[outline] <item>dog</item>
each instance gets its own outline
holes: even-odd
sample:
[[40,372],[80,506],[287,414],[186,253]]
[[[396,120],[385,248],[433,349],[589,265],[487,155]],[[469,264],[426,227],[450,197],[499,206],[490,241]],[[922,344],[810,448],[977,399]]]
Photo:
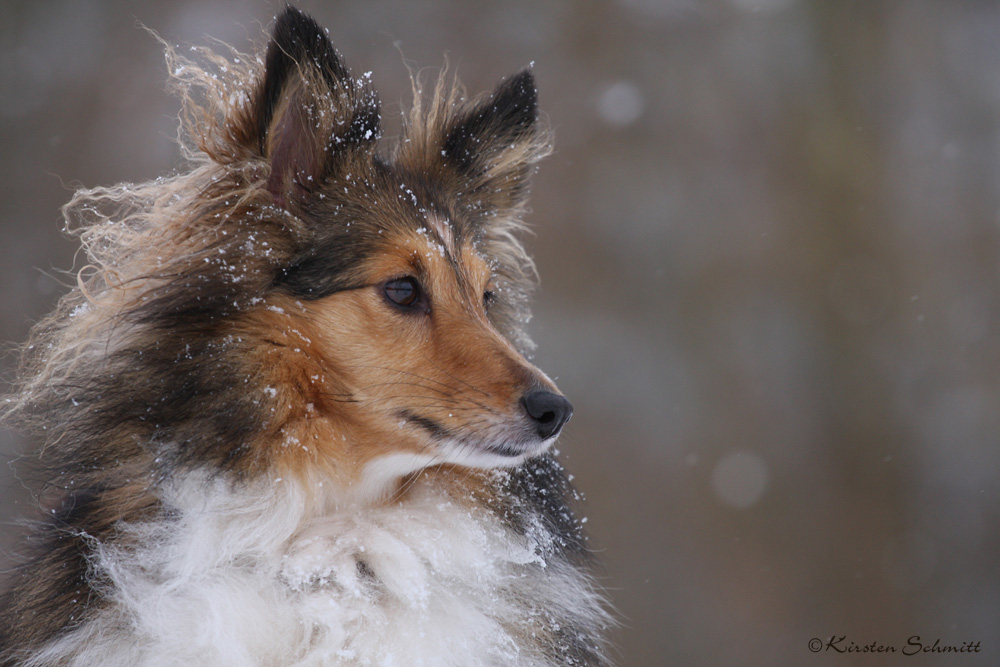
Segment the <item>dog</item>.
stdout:
[[68,228],[79,236],[90,261],[54,313],[36,326],[25,349],[17,392],[7,401],[5,417],[40,439],[42,520],[35,522],[0,600],[0,665],[608,665],[609,607],[590,573],[592,559],[571,508],[577,498],[549,449],[573,411],[551,380],[525,358],[532,345],[524,330],[535,270],[520,241],[529,178],[551,141],[539,118],[534,77],[529,69],[503,80],[490,94],[470,100],[443,72],[428,89],[414,76],[414,103],[395,146],[383,147],[380,104],[368,74],[355,78],[314,19],[290,6],[277,17],[262,57],[208,51],[185,57],[166,46],[174,83],[182,96],[183,148],[190,170],[152,182],[78,191],[64,209]]

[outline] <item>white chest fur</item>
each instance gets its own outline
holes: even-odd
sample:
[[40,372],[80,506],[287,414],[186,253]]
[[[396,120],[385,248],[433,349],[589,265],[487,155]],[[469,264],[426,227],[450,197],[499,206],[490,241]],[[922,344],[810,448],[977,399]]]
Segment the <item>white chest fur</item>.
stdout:
[[39,665],[58,657],[74,656],[71,665],[367,665],[404,666],[549,665],[537,635],[558,631],[557,617],[597,615],[600,607],[585,574],[564,562],[550,559],[551,539],[540,521],[528,519],[526,535],[511,530],[496,515],[473,502],[462,503],[428,484],[415,486],[402,503],[312,515],[294,486],[282,483],[261,492],[238,493],[204,484],[177,491],[178,517],[158,524],[126,527],[138,549],[99,548],[95,568],[105,574],[114,604],[97,618],[37,656]]

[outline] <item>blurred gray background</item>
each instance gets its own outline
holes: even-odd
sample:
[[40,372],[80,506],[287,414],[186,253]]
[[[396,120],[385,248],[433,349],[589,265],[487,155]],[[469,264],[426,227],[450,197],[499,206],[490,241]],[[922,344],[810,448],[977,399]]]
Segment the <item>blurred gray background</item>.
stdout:
[[[563,460],[588,498],[583,512],[623,625],[616,637],[623,665],[1000,665],[1000,142],[1000,2],[727,0],[482,1],[304,0],[299,4],[330,28],[335,43],[357,72],[373,70],[392,135],[409,94],[404,58],[420,66],[440,66],[446,53],[471,91],[483,90],[532,61],[557,148],[535,181],[530,245],[543,276],[532,329],[539,346],[536,360],[573,400],[577,413],[560,443]],[[282,5],[275,1],[3,1],[0,8],[0,340],[18,342],[63,291],[55,271],[72,267],[75,245],[61,236],[59,208],[75,186],[150,179],[181,167],[174,140],[178,102],[167,94],[162,49],[138,24],[148,25],[173,44],[208,44],[208,35],[247,50]],[[837,635],[849,642],[902,647],[913,634],[928,643],[981,642],[979,654],[906,658],[809,652],[808,640]],[[31,501],[7,464],[28,445],[9,432],[0,438],[0,548],[10,548],[11,520]]]

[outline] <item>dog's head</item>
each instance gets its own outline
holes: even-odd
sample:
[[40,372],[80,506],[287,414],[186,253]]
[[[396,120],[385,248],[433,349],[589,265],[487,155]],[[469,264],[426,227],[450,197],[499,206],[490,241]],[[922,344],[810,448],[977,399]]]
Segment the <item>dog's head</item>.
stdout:
[[229,142],[267,164],[261,182],[269,200],[259,209],[296,231],[283,259],[275,268],[272,285],[253,311],[249,327],[264,343],[257,351],[277,408],[284,452],[276,457],[292,467],[328,463],[339,470],[352,467],[407,472],[438,463],[484,467],[513,465],[545,450],[571,415],[571,406],[548,378],[525,359],[524,314],[533,267],[513,234],[520,229],[529,172],[548,147],[545,134],[538,126],[536,89],[528,70],[503,81],[489,96],[471,102],[439,83],[432,99],[416,102],[398,146],[386,157],[375,149],[380,135],[380,106],[367,76],[356,79],[346,68],[314,20],[289,7],[277,20],[261,77],[248,103],[230,123]]
[[352,77],[317,23],[290,7],[278,17],[264,59],[204,55],[216,68],[212,72],[170,51],[171,69],[183,92],[191,172],[144,184],[80,191],[65,211],[78,225],[95,272],[81,276],[81,285],[36,333],[37,360],[18,409],[39,412],[49,438],[116,460],[150,457],[162,468],[227,468],[241,475],[306,475],[353,485],[376,484],[437,464],[489,467],[514,465],[547,449],[571,414],[571,406],[546,376],[526,360],[527,297],[533,282],[533,267],[519,241],[528,179],[535,162],[548,152],[547,135],[539,126],[534,78],[526,71],[505,80],[489,95],[471,101],[441,78],[429,96],[418,89],[401,137],[389,151],[380,145],[380,105],[368,77]]

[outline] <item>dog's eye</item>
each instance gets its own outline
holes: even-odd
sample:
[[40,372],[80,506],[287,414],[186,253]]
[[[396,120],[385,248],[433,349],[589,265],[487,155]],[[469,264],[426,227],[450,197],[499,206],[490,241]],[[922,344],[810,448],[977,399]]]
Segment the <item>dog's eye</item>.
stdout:
[[391,302],[399,306],[408,307],[415,305],[420,298],[420,286],[417,280],[412,277],[404,277],[388,281],[384,286],[384,294]]
[[485,290],[483,294],[483,302],[484,308],[489,309],[491,305],[492,305],[496,298],[496,293],[492,290]]

